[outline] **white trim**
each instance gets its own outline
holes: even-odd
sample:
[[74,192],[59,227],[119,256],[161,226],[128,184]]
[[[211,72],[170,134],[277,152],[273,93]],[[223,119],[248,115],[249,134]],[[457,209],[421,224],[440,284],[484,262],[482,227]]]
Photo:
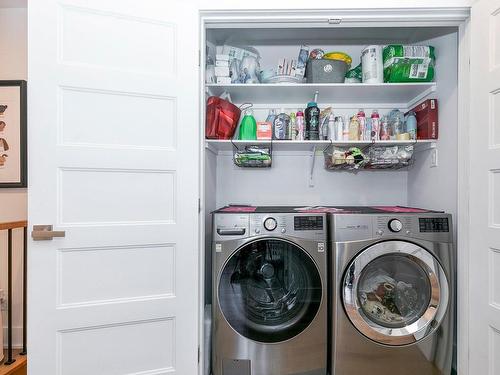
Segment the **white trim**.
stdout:
[[203,19],[200,14],[199,21],[199,34],[200,32],[199,47],[200,64],[199,73],[199,91],[201,94],[199,98],[199,143],[199,163],[200,167],[199,180],[199,211],[198,215],[199,231],[199,262],[198,266],[199,278],[199,317],[198,322],[199,328],[198,349],[199,347],[198,358],[198,375],[211,375],[209,374],[204,374],[204,353],[205,349],[204,345],[205,323],[204,325],[205,299],[205,246],[205,186],[205,133],[204,129],[205,119],[205,63],[206,59],[205,38],[205,25]]
[[469,216],[469,175],[470,171],[469,142],[469,134],[472,130],[469,119],[470,113],[470,71],[469,67],[470,57],[470,23],[468,19],[459,26],[458,77],[458,133],[457,156],[458,162],[457,229],[457,354],[457,374],[462,375],[469,375],[469,263],[469,233],[470,229]]
[[293,24],[297,27],[322,27],[346,26],[353,27],[373,27],[374,22],[379,26],[390,26],[394,27],[401,26],[458,26],[469,17],[469,7],[458,7],[450,8],[440,7],[438,8],[397,8],[333,9],[322,9],[312,10],[308,9],[282,10],[224,10],[220,11],[206,10],[201,11],[203,21],[211,28],[234,27],[236,23],[242,27],[256,27],[260,24],[267,24],[267,27],[285,27]]

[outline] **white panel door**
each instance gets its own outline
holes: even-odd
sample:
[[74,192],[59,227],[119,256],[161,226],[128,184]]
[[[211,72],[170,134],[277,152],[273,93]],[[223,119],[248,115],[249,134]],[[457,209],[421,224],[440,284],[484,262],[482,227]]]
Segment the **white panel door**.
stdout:
[[471,157],[470,214],[470,283],[469,298],[470,308],[469,331],[469,375],[500,375],[500,0],[481,0],[473,4],[471,19],[471,84],[470,153]]
[[198,12],[184,0],[37,0],[29,2],[29,224],[52,224],[55,230],[64,230],[67,236],[49,241],[29,241],[29,275],[28,338],[30,375],[167,374],[191,375],[196,373],[198,364],[198,122]]

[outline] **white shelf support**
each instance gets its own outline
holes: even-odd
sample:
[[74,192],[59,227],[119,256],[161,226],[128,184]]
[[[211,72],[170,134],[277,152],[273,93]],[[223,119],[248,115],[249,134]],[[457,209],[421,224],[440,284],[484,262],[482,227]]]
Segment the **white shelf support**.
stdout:
[[205,148],[209,151],[216,155],[217,155],[219,151],[218,150],[213,144],[206,141],[205,142]]
[[314,178],[313,180],[314,175],[314,171],[316,152],[316,146],[315,144],[312,148],[310,155],[310,162],[309,181],[308,186],[310,187],[314,187]]
[[431,141],[424,143],[417,143],[415,144],[414,153],[418,153],[434,149],[438,148],[437,147],[437,140],[435,141]]

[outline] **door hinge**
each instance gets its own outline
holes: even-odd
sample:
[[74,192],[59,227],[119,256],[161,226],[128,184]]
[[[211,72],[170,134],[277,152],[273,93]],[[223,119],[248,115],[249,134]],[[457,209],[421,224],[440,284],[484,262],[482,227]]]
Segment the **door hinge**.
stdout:
[[201,51],[199,48],[198,53],[198,66],[201,67]]
[[201,200],[199,197],[198,202],[198,213],[201,213]]
[[198,363],[200,363],[200,348],[198,345]]

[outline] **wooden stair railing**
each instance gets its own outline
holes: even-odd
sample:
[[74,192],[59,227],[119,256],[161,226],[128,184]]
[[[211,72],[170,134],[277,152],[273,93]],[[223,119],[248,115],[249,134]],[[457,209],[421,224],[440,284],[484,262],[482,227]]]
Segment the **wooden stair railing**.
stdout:
[[12,222],[0,222],[0,231],[7,230],[8,232],[8,259],[7,263],[8,271],[8,298],[7,314],[8,318],[7,339],[8,343],[7,348],[7,358],[4,364],[6,365],[10,365],[16,361],[13,357],[12,338],[12,333],[13,329],[12,324],[12,257],[13,246],[12,235],[14,230],[22,228],[23,230],[23,301],[22,305],[23,315],[23,346],[20,355],[26,355],[27,351],[26,344],[26,328],[27,320],[26,315],[27,309],[26,305],[27,299],[27,221],[14,221]]

